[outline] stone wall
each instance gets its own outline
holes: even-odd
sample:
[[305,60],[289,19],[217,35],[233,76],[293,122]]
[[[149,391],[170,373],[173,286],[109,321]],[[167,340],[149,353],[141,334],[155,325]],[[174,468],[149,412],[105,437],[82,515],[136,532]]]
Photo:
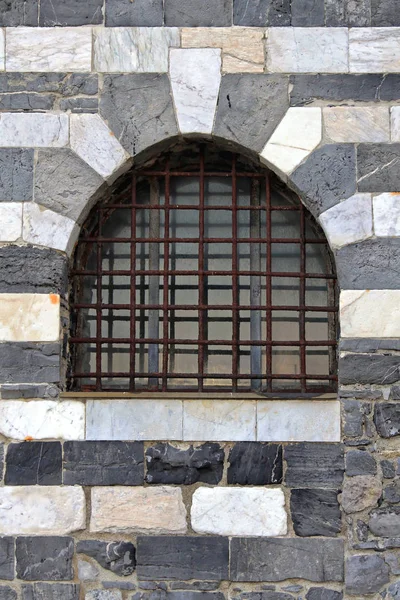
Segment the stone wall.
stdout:
[[[395,0],[202,0],[28,0],[6,1],[0,9],[0,600],[324,600],[400,598],[400,325],[400,14]],[[295,191],[323,228],[335,257],[340,287],[339,394],[315,399],[214,398],[101,396],[66,392],[66,365],[68,357],[68,273],[80,227],[98,199],[112,192],[121,175],[184,136],[210,140],[261,161]]]

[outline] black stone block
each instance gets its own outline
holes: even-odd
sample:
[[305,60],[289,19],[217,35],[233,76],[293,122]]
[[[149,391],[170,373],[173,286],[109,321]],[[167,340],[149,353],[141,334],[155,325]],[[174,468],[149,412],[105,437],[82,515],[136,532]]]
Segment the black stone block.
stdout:
[[42,384],[35,385],[29,384],[1,384],[1,399],[29,399],[40,398],[55,399],[59,397],[60,391],[58,387],[54,385]]
[[337,498],[338,492],[334,490],[318,489],[293,489],[291,492],[291,499],[290,504],[293,523],[295,533],[301,537],[312,536],[325,536],[329,537],[336,536],[341,531],[341,513],[339,503]]
[[374,422],[379,435],[384,438],[391,438],[400,435],[400,404],[396,403],[378,403],[375,405],[374,416]]
[[23,442],[9,444],[7,454],[5,481],[6,485],[61,485],[62,481],[62,451],[60,442]]
[[105,7],[105,12],[106,26],[114,27],[125,26],[131,26],[154,27],[163,25],[163,0],[136,0],[133,2],[130,0],[106,0]]
[[400,381],[400,356],[396,355],[385,355],[347,354],[339,360],[339,376],[341,385],[370,384],[386,385]]
[[133,573],[136,565],[136,554],[134,545],[129,542],[118,541],[114,542],[109,542],[94,540],[82,540],[77,543],[77,553],[84,554],[94,559],[105,569],[109,570],[118,575],[123,576],[128,576]]
[[17,592],[9,586],[4,586],[0,585],[0,600],[17,600]]
[[65,441],[64,448],[63,481],[64,485],[143,485],[144,471],[144,447],[142,442],[96,441]]
[[270,26],[290,26],[291,18],[290,0],[253,0],[249,3],[248,0],[233,0],[233,25],[252,27],[251,26],[261,27]]
[[15,543],[14,538],[10,537],[0,537],[0,580],[14,580],[14,551]]
[[325,24],[329,27],[369,27],[371,23],[371,0],[325,0]]
[[19,383],[28,382],[39,383],[43,382],[56,383],[60,381],[60,345],[56,343],[43,344],[37,343],[13,342],[7,343],[0,344],[0,383]]
[[229,455],[229,465],[227,474],[228,484],[253,485],[260,485],[277,484],[282,482],[282,446],[277,444],[265,444],[257,442],[238,442],[232,449]]
[[20,93],[18,94],[0,94],[0,110],[5,111],[41,110],[45,111],[54,109],[55,95],[40,95],[32,93]]
[[74,576],[72,564],[74,549],[74,543],[73,538],[67,537],[36,536],[32,537],[16,537],[16,563],[17,577],[22,580],[31,581],[49,580],[50,581],[63,581],[72,580]]
[[80,586],[76,584],[61,584],[39,583],[31,585],[24,585],[22,588],[22,600],[79,600],[80,596]]
[[0,93],[6,93],[15,94],[25,92],[34,92],[40,94],[53,92],[65,97],[81,95],[95,95],[98,91],[98,75],[89,73],[30,73],[11,72],[7,73],[0,73]]
[[398,289],[400,285],[400,273],[398,266],[400,259],[400,239],[390,238],[377,238],[345,246],[336,252],[336,264],[340,288],[345,289]]
[[346,455],[346,473],[348,476],[367,475],[375,475],[377,471],[377,466],[374,458],[368,451],[356,450],[351,450]]
[[238,538],[231,539],[230,564],[230,581],[257,581],[272,582],[295,578],[304,579],[315,582],[336,581],[343,581],[344,569],[344,549],[343,540],[338,539],[300,538]]
[[400,148],[400,143],[386,144],[370,144],[362,143],[357,146],[358,191],[363,192],[397,192],[400,188],[400,171],[398,167]]
[[153,447],[147,448],[146,453],[147,474],[146,479],[147,483],[157,484],[161,483],[165,484],[188,485],[200,482],[216,485],[220,482],[223,474],[224,452],[220,445],[215,443],[208,443],[195,447],[191,446],[186,450],[182,450],[167,443],[160,443]]
[[0,148],[0,201],[28,201],[32,200],[33,188],[33,164],[34,154],[32,149],[12,148]]
[[291,6],[292,16],[291,25],[294,27],[313,27],[324,26],[325,22],[325,17],[324,0],[291,0]]
[[399,6],[397,0],[371,0],[371,27],[400,27],[400,15]]
[[343,596],[343,593],[330,589],[322,587],[311,587],[306,595],[306,600],[342,600]]
[[391,339],[367,338],[348,338],[340,340],[339,345],[339,350],[344,352],[367,353],[375,353],[379,351],[395,350],[396,351],[400,351],[400,339]]
[[163,536],[139,536],[137,542],[137,572],[139,579],[148,580],[165,580],[172,579],[189,580],[193,579],[214,581],[225,580],[229,579],[228,572],[229,548],[229,540],[223,537]]
[[0,26],[3,27],[30,26],[38,26],[38,10],[39,0],[2,0],[0,3]]
[[287,469],[285,477],[286,486],[295,487],[310,487],[337,488],[341,486],[343,478],[344,466],[344,458],[343,447],[341,444],[329,443],[305,443],[288,444],[284,451],[284,458],[287,463]]
[[67,111],[69,110],[74,113],[98,113],[98,98],[87,97],[89,98],[68,98],[60,100],[59,107],[61,111]]
[[203,0],[200,2],[197,0],[187,0],[183,3],[182,0],[164,0],[164,17],[166,26],[181,27],[193,27],[232,26],[232,0]]
[[59,293],[65,295],[67,288],[67,258],[51,249],[36,248],[29,246],[5,246],[0,249],[0,293]]
[[50,27],[59,26],[73,26],[95,24],[101,24],[103,21],[102,6],[103,8],[103,0],[67,0],[41,0],[40,5],[40,11],[39,22],[40,26]]
[[389,582],[389,568],[382,557],[375,555],[355,555],[348,558],[346,562],[346,593],[353,595],[358,595],[371,594],[380,591],[381,588]]

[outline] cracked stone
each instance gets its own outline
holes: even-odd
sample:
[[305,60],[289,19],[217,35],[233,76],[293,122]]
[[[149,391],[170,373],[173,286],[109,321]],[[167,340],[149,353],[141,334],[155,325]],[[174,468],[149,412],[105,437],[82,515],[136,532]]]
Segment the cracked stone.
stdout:
[[38,26],[38,7],[39,3],[38,0],[2,0],[0,3],[0,26],[3,27],[30,26]]
[[369,475],[361,475],[348,478],[344,481],[341,502],[343,510],[347,513],[355,513],[376,506],[382,494],[382,485],[379,478]]
[[389,582],[389,568],[381,556],[373,555],[355,555],[348,558],[346,562],[346,590],[348,594],[358,595],[371,594],[379,591],[383,586]]
[[136,557],[135,548],[132,543],[120,541],[116,542],[109,542],[93,540],[82,540],[77,542],[77,553],[86,555],[96,560],[103,568],[111,571],[120,576],[129,576],[134,572],[136,564]]
[[14,538],[10,537],[0,537],[0,579],[5,580],[14,580],[14,551],[15,545]]
[[400,179],[399,162],[400,144],[372,144],[359,144],[357,148],[358,190],[361,192],[365,191],[370,192],[397,192],[400,188]]
[[291,19],[290,0],[254,0],[250,3],[246,0],[233,0],[233,21],[234,25],[257,27],[276,26],[289,26]]
[[[375,405],[374,416],[374,422],[379,435],[384,438],[391,438],[400,435],[400,405],[395,403],[378,403]],[[399,368],[400,370],[400,363]]]
[[136,0],[133,2],[130,0],[113,0],[110,2],[106,2],[105,11],[106,26],[112,27],[129,26],[154,27],[163,25],[163,0]]
[[350,450],[346,455],[346,472],[347,476],[368,475],[375,475],[377,471],[377,466],[374,458],[369,452],[360,450]]
[[[65,295],[67,288],[67,258],[52,249],[36,248],[29,246],[5,246],[0,248],[0,293],[59,293]],[[28,347],[29,343],[24,345]]]
[[325,536],[330,537],[335,536],[341,531],[341,515],[339,503],[337,497],[338,493],[336,490],[314,489],[292,489],[290,502],[293,524],[295,533],[301,537],[314,536]]
[[63,0],[40,0],[40,10],[39,25],[44,27],[67,26],[72,26],[94,24],[101,24],[103,20],[102,10],[103,0],[86,0],[83,2],[80,0],[69,0],[66,2]]
[[229,465],[227,475],[228,484],[251,485],[260,485],[277,484],[282,482],[282,446],[275,444],[266,444],[255,442],[238,442],[231,450],[229,456]]
[[[400,360],[398,355],[375,355],[349,354],[339,359],[339,375],[341,384],[345,385],[364,384],[377,384],[386,385],[400,380]],[[391,437],[391,435],[383,436],[381,437]]]
[[18,578],[27,581],[49,580],[53,581],[72,580],[74,576],[72,564],[74,549],[74,539],[69,537],[33,536],[35,537],[17,537],[16,542],[16,570]]
[[22,442],[9,444],[7,454],[7,459],[5,481],[7,485],[62,485],[62,451],[60,442]]
[[[57,343],[44,344],[19,342],[17,343],[4,343],[0,344],[0,383],[22,383],[28,381],[35,383],[47,382],[50,383],[56,383],[60,381],[60,345]],[[0,253],[0,264],[1,262],[1,251]]]

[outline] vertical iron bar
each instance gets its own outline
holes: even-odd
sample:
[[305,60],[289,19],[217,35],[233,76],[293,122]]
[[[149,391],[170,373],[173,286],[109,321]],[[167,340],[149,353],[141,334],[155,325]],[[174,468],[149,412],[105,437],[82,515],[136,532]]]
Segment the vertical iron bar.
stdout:
[[[266,269],[267,273],[272,273],[272,245],[271,241],[272,237],[272,221],[271,198],[270,176],[266,175],[265,184],[266,182],[266,247]],[[270,343],[266,348],[266,373],[267,379],[266,386],[267,392],[272,392],[272,346]],[[266,341],[272,342],[272,313],[271,309],[266,309]],[[268,274],[266,277],[266,306],[272,306],[272,277]]]
[[102,345],[100,340],[102,337],[102,244],[101,240],[102,234],[102,226],[103,212],[101,207],[99,210],[99,220],[97,244],[96,251],[97,249],[97,296],[96,319],[96,391],[101,391],[102,385],[102,380],[101,376],[102,368]]
[[[259,210],[252,210],[250,213],[250,271],[261,272],[261,248],[260,243],[253,243],[251,239],[260,238],[260,226],[261,214]],[[261,375],[262,371],[262,347],[254,345],[250,350],[251,375],[260,375],[260,379],[251,379],[251,390],[261,391],[262,383]],[[261,329],[261,310],[250,310],[250,339],[253,341],[261,341],[262,334]],[[251,307],[256,307],[261,305],[261,279],[260,275],[250,275],[250,303]],[[250,206],[260,206],[260,191],[259,182],[256,178],[251,180],[250,201]]]
[[[204,305],[205,297],[204,264],[204,244],[205,222],[205,212],[204,208],[205,202],[204,157],[204,150],[202,146],[200,149],[200,162],[199,203],[199,259],[198,263],[199,267],[198,285],[199,301],[199,305]],[[205,325],[206,315],[204,309],[199,309],[198,313],[199,323],[199,341],[203,341],[205,338]],[[198,375],[204,375],[204,355],[206,350],[203,343],[198,345]],[[203,392],[203,379],[198,377],[198,391]]]
[[[299,288],[299,300],[300,306],[305,306],[306,296],[306,278],[305,280],[306,266],[305,221],[305,211],[304,206],[300,201],[300,272],[302,276],[300,279]],[[305,310],[299,310],[299,337],[301,342],[305,342],[306,338],[305,315]],[[300,373],[302,376],[306,374],[306,347],[304,343],[300,345]],[[301,378],[301,392],[305,392],[307,387],[307,382],[305,378]]]
[[136,211],[135,204],[136,206],[137,186],[136,175],[133,175],[132,180],[132,190],[131,194],[132,198],[131,219],[131,241],[130,245],[131,271],[130,312],[130,384],[129,388],[131,392],[135,390],[136,354],[136,273],[135,275],[136,268]]
[[233,343],[232,352],[232,373],[234,377],[232,380],[232,391],[237,393],[238,383],[237,375],[239,371],[239,359],[240,355],[239,340],[240,336],[239,315],[239,288],[238,265],[238,248],[237,201],[237,187],[236,164],[236,155],[232,155],[232,160],[232,292],[233,310],[232,319],[232,339]]
[[[148,337],[151,339],[159,339],[159,309],[149,309],[148,318]],[[159,372],[159,345],[156,343],[148,345],[148,370],[149,374]],[[151,239],[160,239],[160,211],[155,209],[150,209],[149,220],[149,235]],[[160,269],[160,254],[159,241],[149,243],[149,267],[150,271]],[[159,275],[149,275],[149,305],[157,305],[159,302]],[[157,178],[152,178],[150,182],[150,207],[159,204],[159,187]],[[149,377],[149,388],[158,387],[158,379]]]
[[167,391],[168,385],[168,336],[169,323],[168,314],[169,274],[169,244],[168,239],[170,234],[169,230],[170,226],[169,222],[170,214],[170,162],[168,157],[165,170],[165,200],[164,211],[165,215],[164,220],[164,247],[163,252],[164,256],[163,275],[163,353],[162,376],[162,391]]

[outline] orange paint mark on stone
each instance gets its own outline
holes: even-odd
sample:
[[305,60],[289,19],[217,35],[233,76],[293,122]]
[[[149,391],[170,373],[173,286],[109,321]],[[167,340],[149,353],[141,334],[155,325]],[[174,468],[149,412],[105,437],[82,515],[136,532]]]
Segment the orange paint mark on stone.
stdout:
[[51,294],[49,295],[50,299],[50,302],[53,304],[58,304],[59,302],[59,296],[56,294]]
[[34,438],[31,436],[26,436],[24,439],[24,441],[32,441]]

